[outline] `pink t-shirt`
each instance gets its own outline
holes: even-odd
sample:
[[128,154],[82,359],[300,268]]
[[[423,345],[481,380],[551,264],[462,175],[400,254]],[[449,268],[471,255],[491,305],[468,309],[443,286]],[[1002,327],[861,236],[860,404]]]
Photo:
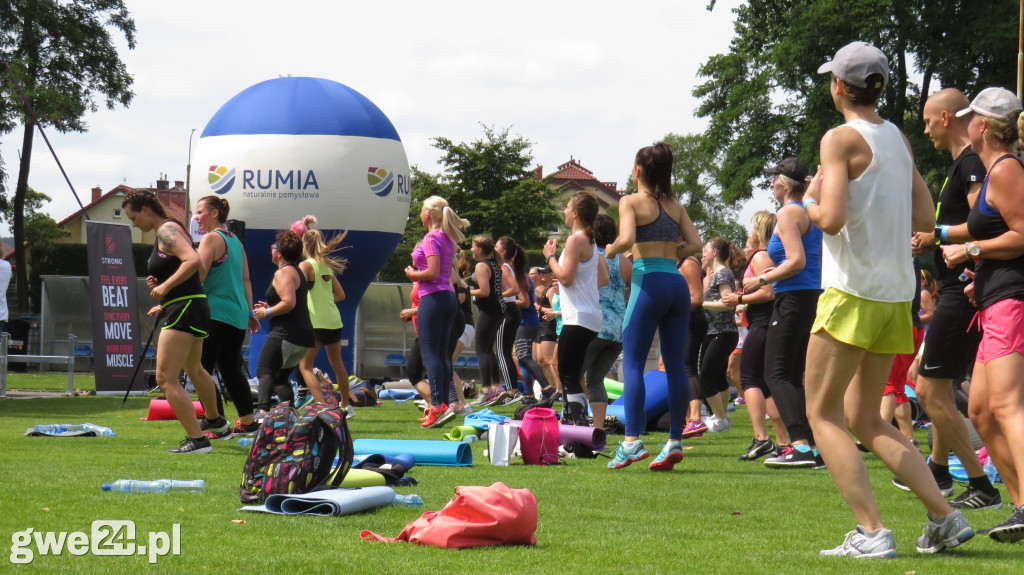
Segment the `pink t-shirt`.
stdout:
[[421,242],[414,250],[412,254],[413,263],[418,271],[425,271],[427,267],[427,258],[431,256],[439,256],[440,262],[439,274],[432,280],[419,280],[419,294],[421,298],[432,293],[443,291],[453,291],[450,282],[450,270],[455,248],[454,243],[440,230],[435,229],[426,234]]

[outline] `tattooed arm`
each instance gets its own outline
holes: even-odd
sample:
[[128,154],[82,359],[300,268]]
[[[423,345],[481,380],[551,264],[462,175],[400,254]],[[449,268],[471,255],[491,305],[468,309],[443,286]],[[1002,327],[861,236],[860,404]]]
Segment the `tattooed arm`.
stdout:
[[163,298],[169,291],[199,271],[202,266],[202,262],[198,253],[192,246],[191,241],[181,226],[171,221],[166,221],[157,229],[157,239],[158,249],[167,254],[175,256],[182,262],[177,271],[162,283],[152,288],[151,296],[158,300]]

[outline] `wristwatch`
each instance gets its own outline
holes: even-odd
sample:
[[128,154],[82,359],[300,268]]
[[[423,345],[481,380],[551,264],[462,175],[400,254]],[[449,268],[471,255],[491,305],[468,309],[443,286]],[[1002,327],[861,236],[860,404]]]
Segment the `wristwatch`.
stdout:
[[980,258],[981,252],[980,244],[976,241],[966,243],[965,250],[967,254],[974,262],[978,262]]
[[765,278],[765,274],[763,274],[758,277],[759,286],[763,286],[767,284],[768,283]]

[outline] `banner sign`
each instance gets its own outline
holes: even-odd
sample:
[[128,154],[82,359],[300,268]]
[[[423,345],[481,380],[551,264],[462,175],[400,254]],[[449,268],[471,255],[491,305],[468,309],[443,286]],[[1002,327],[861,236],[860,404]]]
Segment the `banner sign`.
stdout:
[[[141,351],[136,270],[132,250],[131,228],[126,225],[87,221],[87,249],[89,268],[92,329],[92,344],[97,393],[124,392],[128,387]],[[145,390],[141,377],[130,383],[133,389]]]

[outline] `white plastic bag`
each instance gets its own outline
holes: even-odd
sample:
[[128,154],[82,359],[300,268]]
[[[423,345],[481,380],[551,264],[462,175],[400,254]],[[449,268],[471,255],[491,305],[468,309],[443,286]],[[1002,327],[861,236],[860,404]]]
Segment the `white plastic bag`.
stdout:
[[508,466],[510,458],[518,443],[520,425],[506,422],[500,423],[488,423],[488,454],[491,465]]

